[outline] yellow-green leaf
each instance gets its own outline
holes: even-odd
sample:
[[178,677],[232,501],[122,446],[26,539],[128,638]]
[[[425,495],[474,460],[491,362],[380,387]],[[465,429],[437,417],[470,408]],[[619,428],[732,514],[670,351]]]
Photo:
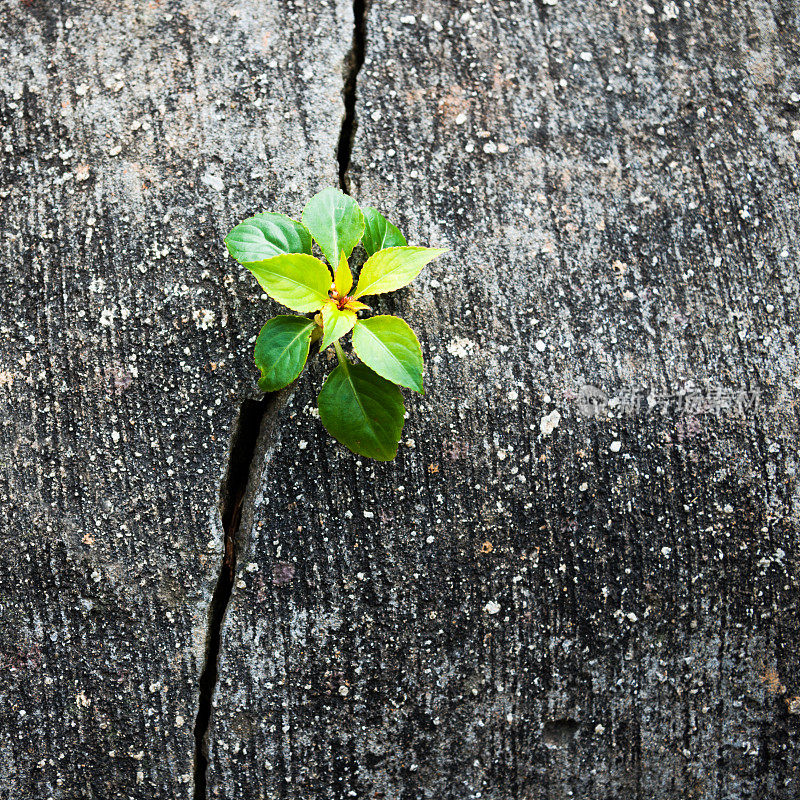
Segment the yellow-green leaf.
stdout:
[[254,275],[265,292],[276,301],[298,312],[307,312],[319,310],[329,299],[328,293],[331,283],[331,275],[324,263],[310,255],[304,254],[286,254],[245,265]]
[[336,290],[341,296],[346,296],[351,289],[353,284],[353,280],[351,271],[348,262],[343,250],[340,256],[339,264],[336,269],[334,282]]
[[354,311],[365,310],[370,310],[370,307],[362,302],[355,300],[349,300],[345,307]]
[[392,247],[377,252],[366,261],[361,270],[356,290],[353,295],[354,299],[366,295],[385,293],[404,287],[414,279],[427,263],[448,250],[442,249],[419,247]]
[[355,312],[347,309],[339,309],[335,302],[330,301],[322,307],[321,315],[322,313],[324,335],[320,348],[321,352],[323,350],[349,332],[355,324],[357,317]]

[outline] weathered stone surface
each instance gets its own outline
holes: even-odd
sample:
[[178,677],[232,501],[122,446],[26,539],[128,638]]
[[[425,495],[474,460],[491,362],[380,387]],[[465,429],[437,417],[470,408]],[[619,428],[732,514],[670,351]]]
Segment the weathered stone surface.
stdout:
[[[355,197],[385,210],[418,243],[451,246],[453,253],[428,269],[412,290],[379,301],[377,310],[402,313],[419,333],[428,362],[426,397],[409,397],[406,442],[394,464],[363,463],[330,442],[311,410],[326,367],[315,366],[277,417],[225,630],[209,786],[213,798],[346,798],[795,798],[798,794],[798,558],[796,461],[798,190],[797,19],[797,4],[506,2],[464,4],[405,2],[372,4],[367,23],[367,60],[358,81],[358,125],[350,176]],[[574,398],[587,383],[620,398],[632,385],[670,394],[694,385],[762,392],[759,411],[697,416],[680,409],[614,409],[600,420],[581,417]]]
[[217,500],[231,431],[241,400],[254,389],[251,343],[268,310],[251,278],[226,257],[220,240],[231,223],[260,208],[296,207],[315,190],[336,180],[343,60],[351,42],[352,12],[347,3],[224,2],[0,2],[0,72],[2,255],[0,278],[0,507],[0,797],[31,800],[97,798],[191,798],[197,683],[204,656],[208,608],[223,549]]

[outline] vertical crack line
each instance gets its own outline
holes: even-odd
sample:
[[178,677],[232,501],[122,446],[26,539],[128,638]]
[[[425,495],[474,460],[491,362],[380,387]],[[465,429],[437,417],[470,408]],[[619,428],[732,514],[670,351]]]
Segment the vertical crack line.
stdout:
[[353,143],[357,127],[356,116],[356,92],[358,75],[364,63],[366,44],[366,0],[353,0],[353,34],[352,45],[345,62],[343,95],[344,111],[336,153],[338,165],[340,189],[346,194],[350,193],[349,180],[347,174],[350,165]]
[[194,729],[194,800],[207,800],[208,737],[213,699],[218,679],[218,666],[223,622],[231,598],[241,538],[239,534],[241,521],[260,478],[258,464],[265,448],[265,442],[272,428],[270,423],[281,405],[282,393],[271,393],[258,400],[248,399],[243,402],[233,432],[226,474],[220,488],[220,509],[224,539],[222,561],[209,608],[204,662],[199,681],[199,697]]
[[[257,485],[259,477],[257,466],[271,432],[272,424],[286,394],[281,392],[266,395],[260,400],[245,400],[241,407],[233,433],[227,471],[220,490],[220,506],[224,536],[223,557],[209,608],[204,662],[199,681],[199,698],[194,730],[194,800],[207,800],[208,739],[213,699],[218,680],[218,668],[223,623],[232,595],[240,542],[240,527],[243,515]],[[366,0],[353,0],[353,44],[345,60],[343,91],[344,112],[336,152],[340,189],[349,195],[348,173],[356,127],[356,92],[358,75],[364,63],[366,39]]]

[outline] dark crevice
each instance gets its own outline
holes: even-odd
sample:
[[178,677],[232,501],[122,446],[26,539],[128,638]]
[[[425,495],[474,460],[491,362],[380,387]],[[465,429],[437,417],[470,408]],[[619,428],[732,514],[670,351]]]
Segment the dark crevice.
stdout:
[[366,42],[366,0],[354,0],[353,5],[354,25],[352,46],[346,58],[343,93],[344,112],[337,149],[337,155],[340,189],[349,195],[350,189],[347,174],[350,164],[353,143],[357,127],[356,116],[356,92],[358,75],[364,63]]
[[565,718],[552,720],[545,721],[542,733],[542,738],[545,744],[551,746],[565,746],[570,744],[574,740],[579,728],[579,723],[573,719]]
[[[211,719],[212,703],[218,679],[218,668],[223,622],[233,591],[237,560],[242,539],[240,528],[243,515],[250,516],[249,502],[260,478],[258,467],[262,460],[277,412],[283,404],[284,392],[265,395],[261,400],[247,400],[242,404],[232,438],[227,473],[221,486],[220,505],[224,538],[223,557],[209,610],[205,657],[199,683],[199,699],[194,731],[195,742],[194,763],[194,800],[207,800],[208,734]],[[336,151],[340,189],[349,194],[348,173],[356,127],[356,92],[357,78],[365,57],[367,0],[353,0],[354,25],[352,46],[346,58],[343,90],[344,112]]]
[[224,536],[223,555],[219,573],[210,604],[204,664],[199,681],[199,699],[194,731],[195,742],[194,765],[194,800],[206,800],[208,755],[207,738],[211,715],[213,697],[218,677],[218,666],[223,622],[232,594],[238,554],[241,542],[240,529],[242,518],[260,478],[258,467],[266,440],[272,428],[271,422],[279,408],[283,393],[269,393],[259,400],[248,399],[242,403],[232,437],[227,472],[220,488],[220,509]]

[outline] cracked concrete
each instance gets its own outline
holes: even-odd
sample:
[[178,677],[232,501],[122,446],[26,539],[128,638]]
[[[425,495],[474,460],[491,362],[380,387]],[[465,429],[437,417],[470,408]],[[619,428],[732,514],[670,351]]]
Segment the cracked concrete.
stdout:
[[4,3],[0,19],[0,115],[2,119],[3,295],[10,302],[0,316],[0,408],[1,601],[0,798],[192,797],[199,682],[206,654],[208,615],[226,537],[217,504],[237,415],[244,399],[257,396],[251,339],[272,311],[250,276],[227,257],[221,239],[233,224],[256,209],[300,210],[311,193],[337,182],[336,150],[342,113],[342,72],[354,27],[349,3],[290,8],[284,2],[117,4],[113,9],[85,3]]
[[[269,393],[260,401],[245,400],[242,405],[232,439],[227,471],[221,492],[221,516],[224,533],[223,552],[219,575],[210,604],[206,654],[199,682],[200,693],[195,725],[194,800],[204,800],[207,796],[208,738],[214,696],[218,680],[218,662],[225,615],[231,597],[239,550],[249,537],[239,524],[246,519],[245,530],[252,523],[251,504],[263,470],[262,461],[274,431],[274,425],[291,389],[282,392]],[[348,191],[347,175],[356,125],[355,114],[357,75],[363,65],[366,33],[365,8],[363,0],[355,0],[353,7],[353,44],[347,57],[342,93],[344,110],[336,152],[340,189]]]
[[[0,365],[0,537],[0,797],[63,798],[498,798],[796,798],[798,721],[797,351],[794,336],[798,304],[797,15],[769,5],[496,2],[464,5],[400,0],[360,5],[238,2],[149,5],[7,4],[0,18],[0,105],[4,220]],[[418,332],[427,360],[425,397],[409,397],[405,440],[393,464],[366,464],[330,441],[312,411],[327,366],[316,359],[292,393],[267,414],[253,457],[230,441],[252,442],[257,420],[237,426],[236,415],[256,394],[250,339],[275,308],[225,255],[220,240],[231,224],[256,209],[298,212],[312,192],[338,181],[360,201],[381,208],[415,242],[453,248],[407,291],[380,300],[379,311],[400,313]],[[693,384],[727,391],[760,390],[761,407],[715,416],[627,403],[630,386],[673,397]],[[589,383],[616,401],[600,420],[582,417],[575,400]]]
[[[243,402],[233,433],[226,476],[221,488],[221,519],[224,532],[220,569],[208,612],[208,626],[205,658],[199,680],[198,710],[195,719],[194,800],[203,800],[206,796],[207,738],[213,700],[217,685],[217,671],[222,628],[233,585],[239,550],[239,537],[244,535],[241,526],[242,519],[250,521],[249,507],[252,494],[261,474],[253,468],[263,454],[264,440],[271,432],[270,416],[275,414],[279,401],[276,395],[271,394],[259,401],[248,399]],[[263,447],[257,447],[260,440]]]

